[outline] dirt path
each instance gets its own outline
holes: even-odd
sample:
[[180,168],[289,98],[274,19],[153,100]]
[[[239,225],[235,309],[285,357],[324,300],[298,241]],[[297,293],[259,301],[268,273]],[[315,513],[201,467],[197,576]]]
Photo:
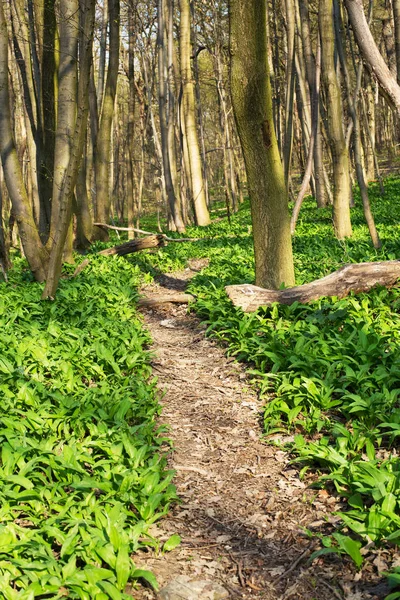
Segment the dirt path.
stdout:
[[[335,557],[329,562],[309,564],[307,560],[316,545],[304,532],[303,527],[318,529],[329,525],[332,511],[341,507],[326,492],[309,491],[289,462],[285,453],[261,441],[260,402],[241,366],[226,357],[223,350],[204,336],[204,331],[195,315],[187,315],[187,306],[167,305],[143,310],[145,322],[152,335],[156,357],[153,362],[154,373],[158,376],[159,388],[164,391],[162,421],[169,426],[175,449],[171,458],[171,467],[177,471],[175,482],[181,502],[157,527],[157,535],[164,539],[177,532],[182,538],[182,543],[176,550],[163,556],[150,553],[136,560],[137,565],[154,571],[162,588],[177,578],[187,591],[181,595],[161,595],[164,600],[222,598],[262,598],[266,600],[325,600],[339,598],[358,600],[383,597],[363,590],[352,566],[341,573],[343,563]],[[160,283],[164,288],[183,290],[187,279],[196,272],[189,269],[172,277],[164,277]],[[205,580],[212,583],[196,596],[189,593],[194,581]],[[143,588],[134,596],[139,600],[157,597],[150,590]],[[147,295],[159,292],[159,286],[152,285],[143,290]]]

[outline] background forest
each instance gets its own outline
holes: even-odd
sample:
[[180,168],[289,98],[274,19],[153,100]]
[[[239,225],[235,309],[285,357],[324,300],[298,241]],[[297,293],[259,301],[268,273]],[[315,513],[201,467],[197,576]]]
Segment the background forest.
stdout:
[[[240,70],[232,80],[229,74],[230,55],[236,57],[235,44],[241,49],[244,32],[231,23],[232,38],[229,42],[228,6],[223,2],[158,2],[108,3],[35,2],[2,3],[1,92],[2,113],[1,134],[3,169],[1,178],[2,220],[1,252],[4,271],[8,265],[8,245],[18,245],[17,232],[36,280],[47,280],[44,294],[54,296],[62,260],[71,261],[73,248],[84,250],[95,240],[106,240],[108,231],[93,224],[125,223],[139,229],[142,215],[158,214],[158,229],[166,223],[169,230],[182,232],[188,224],[208,225],[210,203],[223,199],[229,214],[236,212],[246,190],[245,170],[231,102],[232,81],[240,81]],[[354,20],[367,30],[370,23],[379,57],[387,73],[365,53],[363,62],[344,4],[329,1],[319,6],[305,2],[272,3],[268,8],[268,60],[272,98],[271,114],[284,170],[283,193],[295,202],[291,225],[293,233],[303,197],[311,191],[319,207],[332,204],[335,233],[339,239],[351,235],[349,206],[352,202],[351,183],[359,183],[365,216],[375,248],[380,244],[368,200],[367,183],[378,178],[383,193],[381,174],[396,169],[398,120],[396,108],[396,76],[400,69],[399,14],[396,3],[369,5],[365,17],[361,3],[349,0],[348,5],[356,8]],[[257,97],[248,98],[249,113],[239,116],[239,95],[236,91],[236,121],[262,118]],[[254,29],[246,37],[255,40],[251,52],[266,45],[266,38]],[[255,12],[255,20],[264,24],[263,4]],[[279,181],[282,176],[274,167],[272,180]],[[241,10],[232,4],[232,15]]]

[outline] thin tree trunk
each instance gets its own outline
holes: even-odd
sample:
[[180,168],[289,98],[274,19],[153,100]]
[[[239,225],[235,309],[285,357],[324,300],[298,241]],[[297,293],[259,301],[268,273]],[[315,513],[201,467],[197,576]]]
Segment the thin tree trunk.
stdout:
[[231,85],[233,106],[246,167],[252,215],[256,278],[257,284],[277,290],[283,283],[287,286],[294,285],[294,273],[287,199],[283,170],[274,129],[272,109],[272,101],[267,57],[266,0],[231,0],[230,16]]
[[109,11],[108,0],[103,0],[102,3],[101,28],[99,50],[98,78],[97,81],[97,95],[99,110],[101,113],[104,90],[106,66],[107,42],[107,31],[109,23]]
[[[315,76],[315,62],[312,50],[310,28],[310,21],[308,5],[308,0],[299,0],[299,4],[301,27],[301,33],[305,62],[307,80],[309,88],[310,98],[312,95],[315,84],[314,80]],[[320,126],[320,118],[318,115],[317,129],[316,133],[314,151],[314,167],[315,189],[317,207],[325,207],[328,203],[327,191],[325,185],[323,159],[323,141]],[[319,103],[318,105],[318,114],[319,116]]]
[[299,213],[311,177],[315,152],[315,143],[318,132],[320,92],[321,57],[321,52],[320,43],[318,43],[317,54],[315,64],[314,88],[312,94],[312,127],[306,167],[301,188],[297,197],[293,210],[291,220],[291,233],[294,234]]
[[191,188],[197,225],[202,226],[208,225],[210,222],[209,212],[207,206],[203,176],[197,129],[195,104],[194,85],[192,76],[190,59],[192,52],[190,37],[190,4],[189,0],[180,0],[180,48],[181,70],[182,100],[181,109],[183,118],[185,122],[184,136],[186,140],[189,161]]
[[375,144],[375,110],[374,93],[372,87],[372,82],[370,76],[364,71],[364,82],[363,89],[361,93],[361,97],[362,111],[366,103],[366,112],[368,117],[367,124],[368,122],[369,133],[366,129],[364,119],[364,125],[362,129],[362,133],[364,140],[363,146],[366,165],[366,177],[368,182],[375,180],[375,162],[374,158]]
[[227,106],[226,96],[224,86],[221,59],[221,49],[219,43],[216,43],[215,57],[216,69],[217,90],[219,101],[218,103],[220,111],[221,135],[223,150],[225,189],[227,201],[227,206],[231,205],[234,212],[238,211],[238,203],[236,183],[236,178],[234,168],[234,161]]
[[79,5],[78,0],[60,0],[60,22],[59,26],[60,38],[58,81],[58,91],[56,137],[54,157],[55,157],[55,166],[53,180],[52,205],[50,235],[48,244],[51,249],[59,222],[59,214],[66,172],[71,159],[72,148],[74,141],[72,137],[75,125],[77,105],[76,103],[77,85],[78,35],[79,31]]
[[[134,33],[135,22],[133,14],[133,6],[129,3],[128,10],[128,38],[129,42],[128,55],[128,74],[129,86],[127,126],[127,147],[128,151],[127,162],[127,212],[128,228],[134,227],[135,209],[134,163],[135,143],[134,137],[135,121],[135,83],[134,79],[135,71],[134,65],[135,53],[135,31]],[[134,231],[128,232],[128,239],[134,239]]]
[[76,194],[74,200],[74,211],[76,215],[76,229],[76,246],[78,250],[86,250],[90,245],[93,234],[93,220],[91,212],[87,187],[87,152],[85,148],[84,154],[78,174],[76,188]]
[[[195,92],[197,115],[199,126],[199,136],[201,153],[203,178],[205,193],[206,203],[208,207],[210,202],[208,184],[208,174],[206,154],[205,137],[204,123],[202,105],[200,86],[198,58],[199,51],[197,41],[197,24],[195,24],[193,28],[193,68],[195,87]],[[191,13],[193,21],[195,20],[195,1],[190,0]]]
[[334,8],[337,46],[339,58],[344,76],[344,81],[347,94],[347,100],[348,108],[353,124],[353,143],[355,163],[357,179],[362,200],[364,214],[373,244],[376,249],[381,247],[381,245],[369,202],[368,189],[365,180],[362,162],[361,139],[359,119],[357,107],[359,98],[359,94],[361,86],[363,66],[361,61],[358,67],[357,73],[356,88],[352,96],[350,77],[344,52],[344,47],[342,42],[341,21],[340,8],[338,0],[334,0]]
[[293,144],[293,118],[294,104],[295,82],[295,10],[293,0],[285,0],[286,18],[287,55],[286,66],[286,91],[285,114],[285,131],[283,157],[284,157],[284,173],[287,193],[289,189],[290,172]]
[[168,149],[172,181],[175,193],[176,205],[177,213],[184,226],[185,222],[182,204],[182,199],[178,176],[177,159],[177,149],[175,137],[176,117],[176,102],[175,93],[177,88],[175,74],[174,59],[175,45],[173,33],[174,31],[174,0],[167,0],[168,27],[167,38],[167,66],[168,88],[168,110],[167,114],[168,144]]
[[341,92],[336,73],[334,57],[335,45],[335,40],[333,22],[333,0],[320,0],[319,11],[319,26],[321,39],[322,71],[327,97],[327,127],[329,134],[333,165],[334,187],[333,210],[333,218],[335,234],[339,240],[352,235],[350,212],[351,186],[349,168],[349,158],[344,136],[342,123],[343,115]]
[[383,58],[378,48],[370,30],[365,14],[362,0],[345,0],[345,3],[354,34],[359,48],[364,59],[369,66],[370,70],[374,73],[383,91],[393,104],[400,116],[400,87],[395,78],[390,71]]
[[[97,211],[96,220],[102,222],[107,222],[110,216],[111,202],[110,177],[110,166],[112,159],[112,125],[114,114],[114,109],[117,86],[119,59],[119,40],[120,6],[119,0],[109,0],[109,22],[110,26],[108,67],[97,140],[95,165],[96,181],[96,203]],[[100,234],[103,239],[107,238],[105,234]]]
[[0,148],[3,170],[8,192],[12,203],[12,209],[18,228],[24,252],[30,267],[37,281],[44,281],[46,274],[47,256],[44,250],[34,221],[30,204],[23,181],[22,172],[14,142],[11,121],[8,73],[8,35],[6,21],[2,3],[0,1],[0,104],[1,108],[0,113]]
[[[92,48],[95,12],[95,0],[81,0],[81,28],[80,67],[78,87],[76,98],[77,111],[74,130],[71,132],[73,141],[70,153],[70,158],[62,184],[62,191],[59,202],[58,221],[55,225],[54,232],[52,236],[53,242],[51,249],[48,272],[42,298],[54,298],[58,285],[61,273],[63,251],[71,221],[73,197],[76,184],[85,141],[89,107],[89,87],[92,58]],[[72,8],[71,0],[61,0],[61,7],[66,11]],[[60,79],[64,75],[60,63]],[[63,48],[63,41],[61,36],[59,47]],[[65,35],[73,35],[73,33],[66,30]],[[65,8],[62,6],[65,1]]]
[[157,38],[158,56],[158,80],[159,102],[159,113],[162,153],[162,157],[165,182],[169,211],[172,218],[175,230],[182,233],[186,230],[179,209],[179,205],[176,199],[171,170],[169,149],[170,149],[168,134],[167,105],[168,99],[168,73],[167,69],[168,59],[167,54],[168,50],[166,20],[167,8],[165,0],[158,0],[158,8],[157,12],[158,18],[158,34]]

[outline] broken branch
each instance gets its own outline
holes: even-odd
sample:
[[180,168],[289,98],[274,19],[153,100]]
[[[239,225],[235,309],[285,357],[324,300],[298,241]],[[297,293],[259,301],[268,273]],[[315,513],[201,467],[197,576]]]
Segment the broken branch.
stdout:
[[169,303],[176,303],[187,304],[195,300],[194,296],[190,294],[180,293],[174,294],[169,294],[150,297],[144,297],[139,300],[138,303],[139,306],[152,306],[160,304]]
[[[156,235],[152,232],[149,232],[135,228],[117,227],[102,223],[94,223],[94,226],[101,227],[118,231],[124,231],[128,232],[132,231],[143,235],[150,236]],[[162,236],[166,241],[171,242],[195,242],[210,238],[171,238],[164,234],[157,234]]]

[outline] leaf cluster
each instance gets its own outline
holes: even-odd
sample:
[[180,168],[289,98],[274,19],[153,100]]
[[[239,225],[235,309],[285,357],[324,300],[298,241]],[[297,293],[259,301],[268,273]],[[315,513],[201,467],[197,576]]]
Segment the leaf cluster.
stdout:
[[136,313],[137,285],[142,276],[138,268],[122,258],[94,258],[79,278],[63,280],[55,302],[40,302],[41,285],[26,282],[24,263],[16,259],[9,286],[0,286],[0,596],[6,600],[65,597],[86,600],[117,600],[130,597],[125,591],[127,583],[143,578],[156,588],[154,574],[135,567],[131,555],[142,547],[158,547],[158,541],[148,533],[149,526],[165,514],[176,495],[171,471],[167,470],[164,447],[168,440],[155,421],[160,409],[149,363],[149,337]]

